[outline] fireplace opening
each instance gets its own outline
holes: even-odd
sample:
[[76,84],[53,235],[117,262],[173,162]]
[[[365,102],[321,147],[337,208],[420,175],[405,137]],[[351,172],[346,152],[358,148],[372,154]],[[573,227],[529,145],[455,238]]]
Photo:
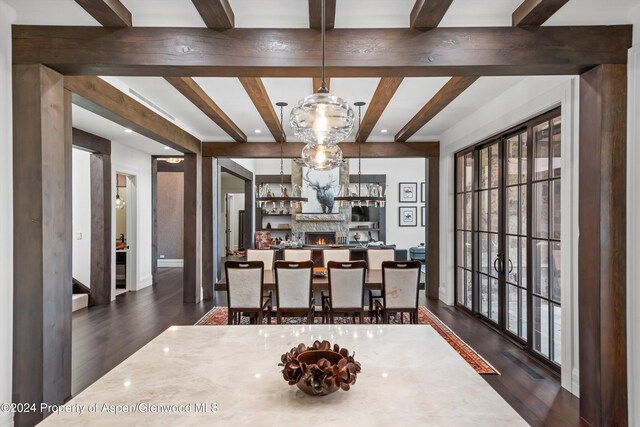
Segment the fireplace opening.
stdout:
[[336,243],[335,233],[331,232],[305,232],[305,243],[308,245],[335,245]]

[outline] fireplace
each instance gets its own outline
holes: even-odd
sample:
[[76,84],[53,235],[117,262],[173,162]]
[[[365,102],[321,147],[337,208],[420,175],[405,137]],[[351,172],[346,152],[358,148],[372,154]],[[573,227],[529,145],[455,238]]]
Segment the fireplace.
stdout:
[[305,232],[305,243],[308,245],[334,245],[336,242],[336,237],[335,232]]

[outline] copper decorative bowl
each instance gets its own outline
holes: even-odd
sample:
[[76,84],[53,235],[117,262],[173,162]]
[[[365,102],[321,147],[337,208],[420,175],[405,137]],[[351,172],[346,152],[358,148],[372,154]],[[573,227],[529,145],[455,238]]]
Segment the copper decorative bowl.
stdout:
[[310,348],[302,343],[281,356],[282,375],[289,385],[297,385],[300,390],[307,394],[315,396],[324,396],[341,389],[348,391],[351,385],[355,384],[357,375],[361,370],[361,366],[345,348],[341,348],[336,344],[332,347],[328,341],[315,341]]

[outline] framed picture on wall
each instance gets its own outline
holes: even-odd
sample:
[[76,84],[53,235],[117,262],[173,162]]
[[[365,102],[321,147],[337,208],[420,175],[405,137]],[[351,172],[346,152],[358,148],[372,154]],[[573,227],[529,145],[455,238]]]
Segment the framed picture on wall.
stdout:
[[427,183],[423,182],[421,184],[421,203],[425,203],[426,201],[425,197],[426,193],[426,184]]
[[417,207],[399,207],[399,227],[417,227]]
[[417,183],[405,183],[401,182],[399,185],[399,203],[417,203]]
[[425,206],[422,206],[421,209],[421,226],[424,227],[426,226],[426,211]]

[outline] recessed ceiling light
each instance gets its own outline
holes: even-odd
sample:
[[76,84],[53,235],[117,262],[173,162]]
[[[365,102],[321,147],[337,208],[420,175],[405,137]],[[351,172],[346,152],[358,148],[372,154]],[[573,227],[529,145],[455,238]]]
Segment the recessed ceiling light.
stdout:
[[127,128],[123,131],[126,133],[131,133],[134,132],[130,129]]
[[254,129],[254,133],[259,134],[261,133],[261,130],[260,129],[256,129],[255,131]]
[[165,151],[166,150],[169,150],[171,148],[167,146],[164,146]]
[[381,133],[386,133],[389,131],[387,129],[383,129],[382,128]]

